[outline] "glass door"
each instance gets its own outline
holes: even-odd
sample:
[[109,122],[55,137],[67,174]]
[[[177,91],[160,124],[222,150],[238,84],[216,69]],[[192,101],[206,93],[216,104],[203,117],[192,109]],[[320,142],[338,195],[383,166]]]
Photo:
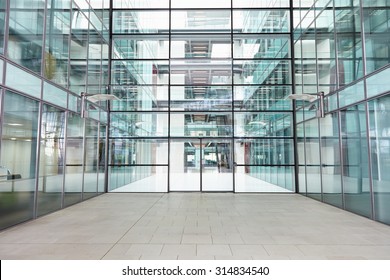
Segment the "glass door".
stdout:
[[232,156],[232,145],[230,140],[216,140],[202,139],[201,143],[202,151],[202,169],[201,176],[202,191],[233,191],[233,169],[234,171]]

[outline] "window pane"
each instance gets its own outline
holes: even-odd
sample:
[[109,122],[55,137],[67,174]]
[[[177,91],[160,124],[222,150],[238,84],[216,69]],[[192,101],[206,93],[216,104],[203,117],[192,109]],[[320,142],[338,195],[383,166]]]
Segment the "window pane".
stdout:
[[34,97],[39,98],[41,97],[41,80],[35,76],[24,71],[8,63],[6,67],[7,67],[6,74],[6,85],[10,87],[20,91],[28,94]]
[[122,33],[126,34],[143,33],[169,33],[169,11],[113,11],[113,33]]
[[354,106],[346,110],[341,112],[341,125],[343,152],[343,179],[344,185],[345,207],[348,210],[365,216],[370,217],[371,213],[371,205],[368,166],[368,155],[366,121],[366,111],[364,105],[360,105],[358,106]]
[[283,33],[290,32],[289,21],[290,16],[288,10],[233,10],[233,32],[238,33]]
[[113,8],[124,9],[140,8],[144,9],[163,8],[169,8],[169,0],[150,0],[146,1],[142,0],[126,0],[128,1],[120,0],[114,0],[113,3]]
[[174,8],[230,8],[231,6],[231,0],[215,0],[211,1],[207,0],[185,0],[187,1],[179,0],[171,0],[171,7]]
[[191,10],[187,11],[171,11],[171,32],[174,33],[225,33],[230,32],[231,28],[231,14],[230,10]]
[[6,1],[1,1],[0,6],[0,54],[3,54],[4,52],[4,44],[5,26],[5,15]]
[[390,126],[389,122],[390,112],[390,97],[384,97],[369,103],[370,113],[370,132],[371,144],[370,151],[372,164],[371,164],[374,194],[375,216],[377,220],[389,224],[390,222],[390,198],[388,188],[390,184]]
[[168,114],[164,113],[111,113],[111,119],[110,136],[113,137],[157,137],[155,136],[168,137]]
[[21,0],[19,1],[10,1],[9,33],[8,46],[8,57],[23,66],[37,73],[41,73],[41,67],[43,39],[43,27],[44,19],[43,15],[45,2],[38,0]]
[[86,130],[85,134],[86,140],[85,152],[84,171],[83,199],[87,199],[97,195],[97,180],[98,158],[98,123],[92,120],[86,119]]
[[53,104],[66,108],[67,106],[67,92],[46,82],[44,82],[43,100],[45,100]]
[[239,0],[233,0],[233,7],[236,8],[274,8],[285,7],[289,7],[290,1],[288,0]]
[[64,172],[65,139],[65,112],[49,106],[44,105],[42,115],[41,132],[39,180],[38,187],[38,217],[54,211],[60,209],[62,205],[62,196]]
[[169,42],[168,37],[164,36],[155,36],[151,37],[147,36],[140,36],[132,35],[131,39],[122,37],[114,38],[113,43],[113,58],[116,59],[169,59]]
[[290,42],[289,37],[284,35],[280,36],[270,35],[234,35],[234,58],[257,59],[280,58],[286,58],[290,57]]
[[0,187],[2,191],[0,193],[0,228],[2,229],[27,220],[33,218],[34,197],[35,189],[36,147],[37,149],[38,113],[38,102],[29,99],[10,92],[6,92],[4,100],[4,109],[2,123],[1,154],[0,163]]

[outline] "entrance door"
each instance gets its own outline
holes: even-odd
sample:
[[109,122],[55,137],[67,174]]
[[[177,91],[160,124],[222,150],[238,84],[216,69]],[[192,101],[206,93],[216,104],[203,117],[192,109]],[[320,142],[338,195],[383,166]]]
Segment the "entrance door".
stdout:
[[233,176],[232,145],[230,140],[210,139],[172,139],[170,143],[170,170],[169,191],[233,191]]

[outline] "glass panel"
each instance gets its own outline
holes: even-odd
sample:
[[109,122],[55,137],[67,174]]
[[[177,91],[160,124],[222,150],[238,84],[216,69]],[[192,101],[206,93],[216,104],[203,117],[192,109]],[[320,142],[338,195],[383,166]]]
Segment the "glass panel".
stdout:
[[364,6],[363,10],[364,22],[365,40],[366,62],[366,68],[368,74],[384,66],[390,62],[390,29],[388,28],[390,17],[390,12],[389,1],[362,1]]
[[168,114],[162,113],[112,113],[111,116],[110,137],[134,137],[132,136],[141,137],[168,137]]
[[92,120],[86,119],[86,129],[85,134],[86,140],[85,138],[86,143],[85,147],[84,176],[83,199],[87,199],[97,195],[97,179],[98,157],[98,127],[99,127],[98,123]]
[[[289,0],[240,0],[233,0],[233,7],[236,8],[270,8],[289,7],[290,0],[289,2]],[[294,1],[297,2],[299,1]]]
[[168,84],[169,66],[169,61],[151,61],[113,61],[112,66],[112,79],[113,85],[136,85],[134,84],[143,85]]
[[311,197],[318,200],[321,200],[321,193],[322,191],[321,186],[320,147],[319,135],[318,134],[319,130],[319,126],[318,119],[314,119],[305,123],[305,133],[306,139],[305,146],[306,164],[306,168],[307,192],[307,196]]
[[323,201],[341,208],[342,206],[342,197],[341,174],[340,149],[339,144],[340,142],[338,128],[339,128],[338,121],[338,114],[334,113],[326,116],[325,118],[320,119],[321,147],[321,156],[322,178],[323,197]]
[[67,92],[61,89],[46,82],[44,82],[43,100],[47,101],[53,104],[60,106],[64,108],[67,108]]
[[68,64],[69,52],[69,42],[71,18],[71,0],[63,0],[61,1],[47,1],[46,32],[46,41],[44,59],[44,69],[43,73],[46,78],[67,88],[68,84],[69,62]]
[[0,84],[3,84],[3,76],[4,70],[3,72],[4,61],[0,59]]
[[105,172],[106,152],[106,136],[107,134],[106,129],[107,129],[106,125],[101,124],[99,130],[99,136],[98,157],[98,193],[104,193],[105,191]]
[[232,86],[208,86],[200,85],[198,86],[172,86],[170,92],[170,106],[171,110],[177,111],[192,110],[190,111],[200,110],[198,111],[207,110],[211,110],[215,111],[224,110],[231,110],[232,106]]
[[41,98],[41,80],[35,76],[32,75],[8,63],[6,67],[7,67],[6,74],[6,85],[13,88],[17,90],[28,94],[34,97]]
[[41,129],[40,165],[39,172],[38,195],[38,217],[54,211],[60,209],[62,205],[62,194],[63,190],[64,168],[65,142],[65,112],[45,104],[43,107]]
[[338,69],[339,85],[342,86],[350,83],[363,76],[362,46],[361,29],[360,25],[361,21],[359,0],[355,0],[351,1],[335,1],[335,22],[337,22],[336,28],[338,57]]
[[111,106],[111,111],[168,111],[168,86],[135,86],[113,86],[111,89],[113,94],[119,98],[119,100],[115,100],[110,102]]
[[188,34],[182,35],[172,35],[171,42],[171,58],[184,58],[189,59],[193,58],[216,59],[230,59],[232,56],[231,36],[229,34],[223,35],[225,34],[216,34],[212,36],[208,35]]
[[171,84],[178,85],[224,85],[231,84],[232,76],[232,69],[231,60],[217,60],[207,59],[203,60],[195,59],[190,59],[186,60],[175,60],[171,61],[171,65],[170,80]]
[[358,83],[348,87],[345,89],[339,92],[339,106],[342,107],[359,101],[364,99],[364,82],[362,81]]
[[[230,9],[228,10],[190,10],[186,11],[176,10],[171,11],[171,32],[174,33],[225,33],[230,32],[231,28],[231,13]],[[215,3],[215,1],[208,1],[208,3]],[[185,3],[185,0],[180,2]]]
[[169,38],[166,36],[160,36],[156,35],[152,36],[142,35],[138,36],[136,35],[132,35],[131,38],[123,38],[120,36],[118,36],[113,39],[112,54],[113,59],[169,59]]
[[296,131],[297,139],[297,150],[298,164],[299,168],[298,172],[299,193],[306,195],[306,164],[305,133],[305,128],[304,123],[302,123],[297,125]]
[[201,148],[202,156],[201,154],[202,162],[202,191],[233,191],[233,171],[234,167],[233,164],[232,145],[230,140],[209,140],[203,139],[202,142]]
[[230,8],[231,6],[231,0],[216,0],[212,1],[206,0],[185,0],[187,1],[179,0],[171,0],[171,7],[174,8]]
[[83,176],[83,161],[84,157],[83,142],[83,132],[84,128],[83,121],[80,116],[69,112],[68,117],[67,135],[66,144],[66,160],[65,193],[64,203],[66,207],[67,206],[81,201],[82,188]]
[[370,217],[371,213],[371,205],[368,166],[368,153],[366,129],[366,111],[364,105],[358,105],[341,112],[341,125],[343,153],[343,176],[345,203],[345,208],[350,211],[357,213],[364,216]]
[[0,230],[10,226],[33,218],[33,212],[35,188],[36,153],[37,145],[38,115],[38,102],[26,98],[7,91],[4,97],[2,127],[0,170]]
[[236,34],[238,35],[234,35],[234,45],[233,50],[234,54],[234,58],[255,59],[280,58],[286,58],[290,57],[290,41],[288,36],[284,35],[248,35],[240,35]]
[[18,1],[10,1],[9,29],[8,46],[8,57],[23,66],[37,73],[41,73],[42,48],[43,44],[43,31],[45,2],[40,0],[20,0]]
[[200,191],[200,179],[201,157],[201,153],[200,140],[196,139],[190,139],[186,140],[171,140],[170,145],[170,191]]
[[286,98],[292,93],[292,88],[289,86],[281,86],[264,85],[260,86],[234,86],[234,109],[240,111],[292,111],[292,101]]
[[367,91],[367,97],[372,97],[376,95],[390,91],[390,85],[388,81],[388,79],[390,75],[390,68],[387,69],[376,74],[366,79]]
[[189,112],[187,113],[172,113],[170,120],[170,136],[180,136],[203,137],[208,137],[231,136],[232,134],[232,113],[220,113],[214,112],[210,113],[202,112]]
[[110,139],[110,165],[141,165],[168,164],[168,143],[167,139]]
[[169,8],[169,0],[150,0],[146,1],[142,0],[129,0],[125,1],[121,0],[114,0],[113,3],[113,8],[132,9],[132,8],[143,9],[167,8]]
[[[92,29],[89,30],[88,49],[88,57],[87,61],[88,71],[87,76],[88,74],[87,80],[88,84],[87,85],[87,92],[90,94],[95,94],[106,93],[106,85],[101,85],[102,61],[103,50],[104,42],[97,30]],[[90,25],[91,29],[94,26]]]
[[1,1],[0,6],[0,54],[4,54],[4,44],[5,26],[6,5],[6,1]]
[[234,84],[247,84],[251,85],[258,84],[291,84],[291,61],[273,60],[249,60],[241,61],[235,60],[233,65],[234,71]]
[[233,32],[236,33],[286,33],[290,31],[289,23],[290,19],[289,12],[288,10],[233,10]]
[[74,92],[78,94],[86,91],[87,74],[88,36],[85,35],[88,34],[90,26],[87,17],[79,10],[73,5],[72,22],[71,38],[70,49],[70,73],[69,88]]
[[[115,166],[113,167],[109,167],[109,192],[167,192],[168,188],[168,166],[123,166],[119,167]],[[185,185],[188,182],[184,182]]]
[[375,214],[375,218],[379,221],[390,224],[390,193],[388,189],[390,184],[390,126],[389,122],[390,102],[390,98],[388,96],[369,102],[370,114],[370,131],[371,145],[370,149],[371,159],[371,167],[373,183]]
[[113,11],[113,33],[122,33],[126,34],[143,33],[169,33],[169,11]]
[[243,113],[239,112],[234,114],[234,123],[235,127],[234,130],[235,136],[240,137],[292,137],[292,119],[290,113],[259,113],[253,112]]

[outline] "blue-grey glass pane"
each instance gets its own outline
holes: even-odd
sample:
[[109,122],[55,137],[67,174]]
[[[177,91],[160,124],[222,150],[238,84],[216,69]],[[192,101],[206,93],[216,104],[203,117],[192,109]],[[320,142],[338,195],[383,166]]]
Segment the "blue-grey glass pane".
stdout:
[[364,99],[364,82],[362,81],[346,88],[339,92],[339,106],[342,107],[346,106]]
[[63,189],[64,167],[65,145],[65,112],[45,104],[43,107],[41,129],[40,158],[40,163],[38,187],[38,203],[37,208],[39,216],[52,212],[61,208],[62,204],[62,193]]
[[85,123],[86,123],[85,137],[86,137],[84,168],[84,178],[83,195],[83,199],[87,199],[97,195],[98,169],[99,155],[98,151],[99,147],[98,138],[98,129],[99,127],[98,122],[94,121],[95,120],[86,119]]
[[136,85],[134,84],[143,85],[168,84],[169,66],[169,61],[152,61],[149,60],[145,61],[113,61],[112,66],[112,81],[113,85]]
[[333,113],[335,114],[328,115],[324,118],[320,119],[321,147],[321,157],[323,196],[323,201],[342,208],[342,197],[341,174],[341,168],[339,140],[338,121],[338,113]]
[[[230,33],[231,29],[231,13],[230,9],[228,10],[187,10],[189,11],[181,10],[173,10],[171,13],[171,32],[174,33]],[[215,3],[210,1],[209,1],[211,3]]]
[[371,205],[369,179],[368,154],[366,120],[366,111],[364,105],[358,105],[341,112],[341,126],[343,153],[343,180],[344,186],[345,208],[350,211],[369,217],[371,214]]
[[365,40],[366,62],[366,69],[368,74],[390,63],[390,54],[389,50],[390,42],[390,31],[388,27],[390,18],[390,10],[389,1],[362,1],[364,6],[363,10],[364,22]]
[[80,112],[79,104],[81,103],[80,98],[77,97],[71,94],[69,94],[68,97],[69,101],[68,102],[68,109],[73,111],[76,112]]
[[41,80],[33,75],[26,72],[8,63],[6,67],[6,80],[5,84],[10,87],[27,94],[37,98],[41,98]]
[[1,1],[0,6],[0,54],[3,54],[4,52],[4,44],[5,26],[5,15],[6,15],[5,11],[6,5],[6,1]]
[[168,166],[127,166],[123,167],[113,166],[114,167],[109,167],[108,178],[109,185],[108,190],[110,192],[168,192]]
[[59,106],[65,108],[67,107],[67,92],[46,82],[44,82],[43,100],[47,101],[51,103]]
[[249,35],[237,35],[239,34],[233,36],[234,44],[233,50],[234,58],[257,59],[277,58],[281,59],[290,57],[290,43],[289,36],[283,35],[256,35],[256,36],[248,34]]
[[234,86],[234,109],[238,111],[281,111],[292,111],[292,104],[291,100],[287,99],[287,96],[291,94],[292,90],[290,86],[281,86],[264,85],[260,86]]
[[111,124],[110,127],[110,137],[154,137],[158,136],[167,137],[168,135],[168,114],[164,113],[129,113],[112,113],[110,117]]
[[115,59],[169,59],[169,43],[168,36],[157,36],[159,35],[149,36],[142,35],[138,36],[134,35],[129,38],[125,38],[121,36],[114,37],[112,49],[112,57]]
[[141,0],[130,0],[126,1],[120,0],[114,0],[113,3],[113,8],[124,9],[148,9],[165,8],[169,8],[169,0],[151,0],[145,1]]
[[371,145],[370,149],[371,159],[371,168],[373,184],[375,215],[376,219],[385,223],[390,224],[390,194],[388,188],[390,184],[390,126],[389,122],[390,112],[390,99],[388,96],[369,102],[370,116],[370,133]]
[[4,70],[3,72],[4,61],[0,59],[0,84],[3,84],[3,76]]
[[83,139],[84,131],[83,119],[80,118],[80,116],[69,112],[68,117],[66,148],[65,181],[64,189],[65,193],[64,202],[65,206],[71,205],[81,201],[82,190],[83,174]]
[[288,33],[290,30],[290,14],[289,10],[254,10],[249,9],[245,10],[233,10],[233,32],[236,33]]
[[38,125],[38,102],[29,99],[7,91],[4,98],[2,125],[0,171],[0,228],[2,229],[27,220],[33,218],[33,214],[35,187],[35,177]]
[[46,39],[44,59],[44,65],[43,73],[46,78],[65,87],[68,87],[68,81],[69,65],[68,61],[69,55],[69,42],[71,19],[71,0],[64,0],[62,1],[47,1],[47,7],[48,5],[46,20]]
[[38,0],[21,0],[19,1],[10,1],[10,3],[8,49],[8,57],[19,64],[37,73],[41,73],[41,67],[43,39],[43,31],[45,2]]
[[250,112],[246,113],[238,112],[234,114],[234,122],[235,126],[234,131],[236,137],[292,137],[292,114],[283,112],[277,113],[262,113]]
[[367,88],[367,97],[371,97],[390,91],[390,84],[388,80],[390,75],[390,68],[388,68],[383,71],[368,78],[367,78],[366,82]]
[[109,143],[111,150],[110,157],[110,161],[109,161],[111,165],[141,165],[168,164],[168,141],[164,139],[111,139]]
[[170,121],[170,136],[183,136],[206,137],[232,136],[232,113],[204,112],[196,112],[176,113],[176,112],[171,114]]
[[177,111],[190,110],[194,111],[196,110],[203,111],[207,110],[213,111],[230,110],[232,107],[232,86],[210,86],[200,85],[198,86],[172,86],[170,89],[170,106],[171,110]]
[[291,83],[291,61],[287,60],[234,60],[233,64],[234,78],[234,84],[247,84],[251,85],[260,84],[283,84],[283,85]]
[[169,11],[113,11],[113,33],[133,34],[137,33],[138,34],[156,33],[160,34],[169,32]]

